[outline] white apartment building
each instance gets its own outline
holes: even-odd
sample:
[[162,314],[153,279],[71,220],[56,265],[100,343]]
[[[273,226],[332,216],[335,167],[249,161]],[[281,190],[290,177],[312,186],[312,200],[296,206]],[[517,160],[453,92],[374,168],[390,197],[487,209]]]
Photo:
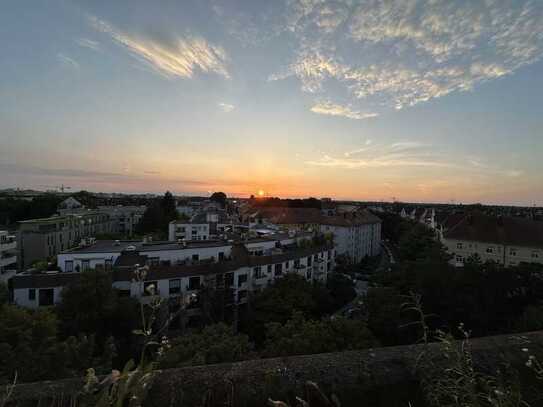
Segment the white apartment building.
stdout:
[[322,217],[320,229],[321,233],[332,233],[334,236],[334,243],[338,255],[345,255],[354,263],[358,263],[367,256],[369,257],[379,255],[381,247],[381,219],[364,210],[360,210],[331,217]]
[[171,241],[183,240],[188,241],[209,240],[210,236],[210,225],[207,223],[189,223],[182,221],[173,221],[169,223],[168,238]]
[[[65,266],[62,271],[37,274],[22,274],[12,278],[13,299],[16,304],[31,308],[53,305],[61,301],[61,293],[64,286],[77,279],[87,268],[72,269],[73,264],[84,260],[90,269],[105,265],[99,257],[113,255],[112,274],[113,285],[124,295],[139,298],[146,302],[149,296],[145,288],[152,284],[155,288],[155,294],[164,299],[182,297],[196,293],[203,284],[217,286],[222,285],[232,289],[235,303],[240,304],[246,303],[249,292],[262,288],[288,273],[296,273],[310,281],[326,281],[328,273],[332,272],[335,265],[335,250],[327,245],[304,248],[298,247],[295,240],[289,237],[284,238],[270,241],[261,239],[249,242],[224,245],[214,244],[206,246],[201,245],[196,252],[191,252],[197,247],[186,247],[182,249],[197,255],[200,260],[172,262],[173,256],[179,256],[178,250],[166,247],[154,247],[155,251],[139,245],[135,248],[121,244],[119,252],[114,252],[110,247],[107,253],[98,248],[106,249],[105,244],[96,241],[93,253],[87,248],[81,248],[75,256],[86,256],[79,259],[64,257]],[[135,282],[133,271],[136,265],[149,265],[149,271],[144,282]],[[229,254],[220,260],[216,257],[205,257],[219,250]],[[278,242],[285,245],[278,249]]]
[[508,267],[517,265],[522,262],[533,263],[543,263],[543,222],[521,218],[505,217],[492,217],[477,213],[465,215],[459,218],[456,223],[448,228],[442,235],[442,242],[452,256],[451,263],[458,267],[462,267],[467,259],[476,254],[482,262],[493,261]]
[[11,276],[16,270],[17,266],[17,244],[16,237],[10,234],[6,231],[0,231],[0,281],[5,280]]

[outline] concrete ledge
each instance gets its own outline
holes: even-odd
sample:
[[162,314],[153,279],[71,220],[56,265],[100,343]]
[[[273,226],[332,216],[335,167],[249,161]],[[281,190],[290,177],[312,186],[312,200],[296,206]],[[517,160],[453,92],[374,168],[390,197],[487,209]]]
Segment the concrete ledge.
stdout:
[[[426,375],[431,375],[431,369],[424,368],[419,363],[421,355],[438,369],[445,366],[442,347],[437,344],[379,348],[357,351],[254,360],[236,363],[191,367],[158,371],[146,401],[145,406],[200,406],[206,393],[213,401],[213,405],[224,405],[224,400],[231,400],[233,406],[261,406],[268,397],[290,401],[296,395],[303,395],[303,384],[308,380],[317,382],[326,393],[334,392],[339,395],[343,406],[405,406],[408,400],[419,407],[423,405],[419,382]],[[521,350],[527,347],[531,353],[543,361],[543,331],[488,337],[471,340],[474,362],[479,370],[495,373],[496,368],[505,362],[519,373],[521,377],[533,378],[533,374],[524,365],[529,355]],[[83,380],[71,379],[60,381],[23,384],[16,386],[13,395],[14,405],[50,405],[53,400],[59,405],[76,398],[83,385]]]

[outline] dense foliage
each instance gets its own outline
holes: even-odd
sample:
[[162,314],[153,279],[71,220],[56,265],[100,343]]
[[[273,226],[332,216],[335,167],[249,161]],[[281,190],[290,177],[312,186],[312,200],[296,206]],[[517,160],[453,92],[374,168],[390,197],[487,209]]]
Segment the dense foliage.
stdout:
[[119,297],[118,292],[112,287],[111,274],[104,271],[88,271],[81,274],[78,281],[66,287],[62,292],[62,302],[55,308],[59,319],[60,335],[64,338],[83,334],[95,336],[98,352],[102,352],[107,345],[109,338],[114,337],[119,357],[119,364],[122,364],[134,354],[134,346],[132,332],[139,324],[139,308],[135,299],[128,297]]
[[10,198],[0,199],[0,224],[7,225],[12,225],[19,221],[29,219],[49,217],[56,213],[57,207],[64,198],[56,194],[48,193],[36,197],[31,200],[18,199]]
[[312,320],[306,320],[301,312],[295,312],[292,317],[284,324],[273,322],[266,325],[266,340],[262,354],[269,357],[310,354],[359,349],[363,349],[376,346],[377,342],[367,327],[365,323],[359,320],[351,320],[341,317],[332,319]]
[[541,307],[543,296],[543,266],[535,264],[522,264],[506,269],[495,263],[482,263],[476,258],[468,260],[463,268],[455,267],[448,263],[449,257],[431,230],[422,225],[390,216],[383,223],[383,229],[389,230],[390,244],[399,260],[391,272],[374,276],[373,281],[378,287],[370,290],[366,302],[370,328],[383,344],[403,344],[412,343],[420,337],[420,330],[411,323],[417,316],[405,310],[405,303],[412,292],[421,296],[426,322],[430,328],[451,331],[461,323],[470,329],[474,336],[478,336],[512,332],[525,329],[543,329]]
[[249,357],[250,349],[249,339],[246,335],[240,334],[234,334],[232,327],[222,323],[206,326],[200,333],[193,333],[179,337],[173,340],[169,348],[159,360],[160,368],[178,367],[190,365],[197,365],[218,363],[240,361]]
[[64,340],[60,340],[57,330],[58,321],[54,311],[47,309],[32,311],[12,305],[2,305],[0,309],[0,382],[12,382],[16,376],[18,382],[32,381],[61,378],[76,375],[81,375],[88,367],[93,366],[103,372],[111,370],[113,353],[112,348],[103,349],[97,354],[93,335],[88,336],[82,335],[72,336]]
[[153,200],[148,206],[136,228],[137,234],[151,234],[156,235],[160,238],[167,238],[168,223],[178,218],[175,199],[171,193],[168,190],[163,197]]

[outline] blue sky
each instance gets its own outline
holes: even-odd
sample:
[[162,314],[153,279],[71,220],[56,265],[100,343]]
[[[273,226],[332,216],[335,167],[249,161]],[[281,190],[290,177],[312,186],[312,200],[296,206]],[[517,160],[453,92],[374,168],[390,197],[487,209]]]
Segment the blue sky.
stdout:
[[469,1],[436,0],[368,1],[343,0],[209,1],[48,1],[3,1],[0,10],[0,187],[43,188],[62,184],[95,191],[205,193],[220,189],[234,195],[249,195],[261,189],[270,195],[332,197],[344,199],[481,202],[543,205],[543,122],[540,98],[543,90],[543,2],[534,0],[491,0]]

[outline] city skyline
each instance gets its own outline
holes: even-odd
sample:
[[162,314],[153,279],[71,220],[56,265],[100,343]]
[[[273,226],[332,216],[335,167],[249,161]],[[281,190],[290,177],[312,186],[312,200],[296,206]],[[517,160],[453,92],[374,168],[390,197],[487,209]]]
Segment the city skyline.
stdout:
[[543,3],[532,1],[333,1],[196,1],[148,3],[142,2],[55,1],[46,2],[7,2],[0,6],[3,57],[0,61],[0,146],[0,188],[9,187],[44,189],[57,184],[99,192],[158,193],[168,190],[178,194],[204,195],[218,189],[235,196],[248,196],[263,191],[266,195],[287,197],[328,196],[339,199],[417,201],[543,205],[541,113],[539,96],[543,87]]

